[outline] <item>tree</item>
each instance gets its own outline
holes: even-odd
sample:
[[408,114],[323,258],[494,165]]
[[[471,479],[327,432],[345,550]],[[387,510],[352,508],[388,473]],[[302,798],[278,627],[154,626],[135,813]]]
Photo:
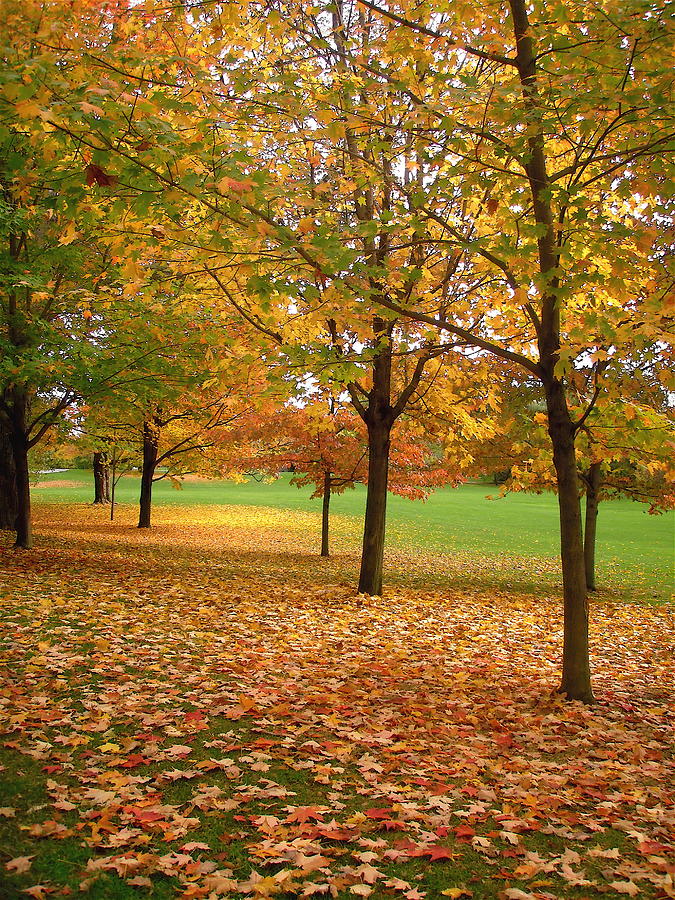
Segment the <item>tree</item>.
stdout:
[[[603,348],[608,337],[618,356],[623,344],[667,339],[662,299],[673,280],[660,278],[662,259],[650,251],[659,237],[643,211],[663,207],[664,152],[672,140],[672,119],[666,108],[668,74],[660,59],[668,33],[661,9],[627,2],[616,16],[571,3],[554,7],[519,0],[470,12],[459,5],[436,19],[423,8],[410,15],[361,0],[356,5],[404,28],[410,56],[425,58],[423,80],[413,66],[397,75],[427,118],[423,126],[425,146],[433,151],[425,168],[426,184],[417,206],[420,217],[441,227],[446,245],[463,256],[463,268],[492,273],[492,280],[468,322],[464,311],[438,314],[399,291],[373,295],[386,308],[432,326],[519,366],[541,384],[555,469],[559,504],[565,621],[561,691],[571,699],[592,700],[588,646],[588,610],[575,442],[591,406],[575,419],[568,397],[568,380],[581,355],[595,361],[598,395],[611,381]],[[453,199],[460,196],[468,202],[459,215]],[[441,145],[446,167],[433,167]],[[378,73],[383,81],[393,78],[385,66]],[[659,221],[669,221],[666,207]]]
[[157,408],[149,415],[144,416],[142,424],[142,458],[140,505],[138,528],[149,528],[151,524],[151,509],[152,487],[155,482],[168,478],[178,485],[184,476],[203,469],[203,456],[228,440],[228,428],[242,415],[242,411],[250,402],[250,397],[242,392],[239,396],[234,390],[208,401],[201,398],[198,405],[190,407],[183,405],[180,411],[172,412]]
[[108,454],[104,451],[99,450],[93,453],[94,500],[94,504],[105,504],[110,503],[111,499],[110,492],[110,467],[108,458]]
[[[314,486],[313,498],[322,498],[321,556],[329,557],[329,521],[331,496],[368,482],[368,436],[362,418],[350,407],[348,399],[341,400],[329,394],[311,391],[301,401],[299,406],[295,401],[273,409],[263,409],[235,430],[239,441],[238,466],[243,472],[254,470],[276,477],[280,471],[292,471],[291,483],[299,487]],[[438,445],[430,441],[412,419],[402,419],[392,437],[388,486],[388,491],[413,499],[424,499],[436,487],[456,479],[456,473],[446,463]]]
[[[16,547],[30,548],[32,544],[28,452],[38,444],[80,396],[92,388],[99,375],[104,381],[111,369],[93,363],[98,341],[89,333],[90,300],[105,289],[111,261],[96,239],[101,210],[88,196],[79,153],[60,148],[39,117],[40,86],[30,74],[40,70],[46,52],[33,28],[16,27],[16,7],[11,4],[1,25],[4,62],[0,91],[3,102],[0,116],[0,427],[11,445],[16,497]],[[31,6],[27,12],[31,25],[40,22],[40,10]]]

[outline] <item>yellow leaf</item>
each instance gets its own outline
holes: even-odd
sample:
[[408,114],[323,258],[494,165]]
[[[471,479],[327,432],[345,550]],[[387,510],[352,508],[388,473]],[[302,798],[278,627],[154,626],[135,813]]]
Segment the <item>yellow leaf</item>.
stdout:
[[68,245],[74,242],[80,235],[76,228],[75,223],[71,221],[62,234],[59,239],[59,245]]

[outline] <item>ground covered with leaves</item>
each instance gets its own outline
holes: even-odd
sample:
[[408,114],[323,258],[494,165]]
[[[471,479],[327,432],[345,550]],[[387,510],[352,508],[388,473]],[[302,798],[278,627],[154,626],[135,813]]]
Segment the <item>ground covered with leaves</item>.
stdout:
[[[82,893],[93,898],[298,896],[436,898],[675,897],[675,766],[673,760],[673,608],[640,606],[613,596],[593,604],[592,633],[596,705],[565,703],[556,694],[562,636],[561,601],[548,587],[527,593],[487,588],[468,572],[465,589],[457,587],[457,559],[398,552],[388,559],[391,587],[383,599],[354,593],[358,557],[353,533],[338,526],[335,558],[315,557],[315,519],[306,513],[245,508],[158,508],[151,532],[135,530],[131,508],[114,525],[90,506],[39,508],[37,550],[12,553],[7,534],[0,555],[4,671],[0,699],[3,786],[0,801],[0,896],[46,898]],[[443,588],[442,569],[453,570],[452,587]]]

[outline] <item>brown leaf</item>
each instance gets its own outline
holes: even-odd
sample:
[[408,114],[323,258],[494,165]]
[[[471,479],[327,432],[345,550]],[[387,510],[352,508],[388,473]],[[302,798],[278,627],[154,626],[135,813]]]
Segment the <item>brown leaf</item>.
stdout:
[[23,856],[10,859],[5,865],[7,870],[16,874],[22,874],[28,871],[31,867],[31,862],[35,855]]

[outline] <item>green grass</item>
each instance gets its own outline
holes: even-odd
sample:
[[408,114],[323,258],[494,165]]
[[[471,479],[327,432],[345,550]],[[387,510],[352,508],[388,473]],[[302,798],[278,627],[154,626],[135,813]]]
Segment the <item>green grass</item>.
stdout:
[[[416,547],[452,554],[460,552],[487,559],[504,555],[538,559],[556,558],[558,551],[558,516],[557,501],[554,495],[511,494],[499,499],[488,499],[488,495],[497,496],[498,489],[486,484],[466,484],[455,489],[445,488],[436,492],[425,502],[415,502],[390,494],[388,509],[388,544],[391,548]],[[615,500],[601,505],[598,523],[597,567],[600,574],[607,573],[617,588],[624,582],[636,585],[649,597],[661,599],[672,591],[675,512],[651,517],[645,505],[626,500]],[[290,476],[285,475],[272,483],[250,482],[238,483],[221,480],[186,482],[181,490],[175,490],[167,480],[155,483],[153,498],[157,505],[227,504],[313,511],[320,516],[320,500],[310,499],[311,488],[299,489],[289,484]],[[41,476],[53,486],[34,489],[34,498],[48,502],[88,503],[93,497],[92,472],[85,469]],[[360,486],[335,497],[331,501],[332,515],[349,518],[357,526],[365,508],[365,487]],[[117,501],[124,504],[136,504],[139,490],[139,476],[124,476],[117,485]]]

